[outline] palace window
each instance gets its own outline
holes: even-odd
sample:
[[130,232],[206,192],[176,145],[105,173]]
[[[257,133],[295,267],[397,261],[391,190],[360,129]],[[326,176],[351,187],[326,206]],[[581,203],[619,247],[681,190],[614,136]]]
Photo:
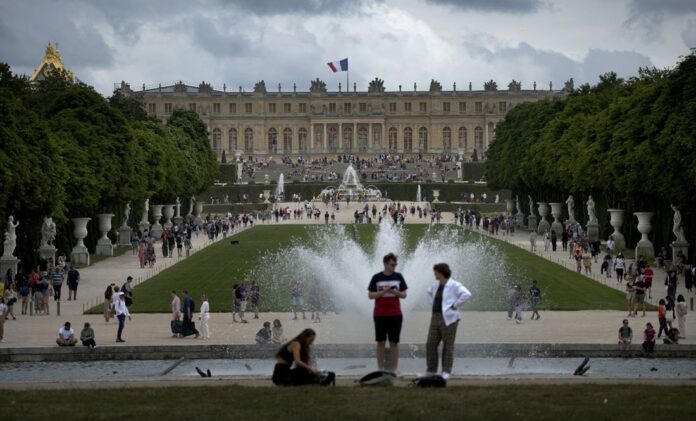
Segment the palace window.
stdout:
[[189,111],[191,111],[195,112],[196,110],[196,103],[189,103],[188,106]]
[[475,112],[478,113],[482,113],[483,109],[482,106],[482,102],[476,102],[475,105]]
[[393,127],[389,129],[388,136],[388,147],[389,153],[396,153],[398,148],[397,139],[398,132],[396,128]]
[[480,127],[476,127],[475,130],[474,134],[475,140],[474,138],[475,143],[475,147],[479,152],[479,153],[483,151],[483,129]]
[[389,102],[389,112],[392,113],[396,113],[397,109],[397,104],[395,102],[391,102],[390,104]]
[[171,113],[172,111],[172,104],[170,103],[165,103],[164,105],[165,109],[165,113]]
[[451,130],[448,126],[443,129],[442,135],[443,139],[443,149],[446,153],[451,151],[451,143],[452,145],[451,138]]
[[292,152],[292,129],[288,128],[286,128],[283,132],[283,152],[287,154],[293,153]]
[[428,133],[427,128],[423,127],[422,126],[419,130],[419,144],[418,148],[419,152],[424,153],[422,152],[427,152],[428,148]]
[[348,153],[352,152],[353,148],[353,131],[352,127],[343,127],[343,151]]
[[404,131],[404,152],[412,152],[413,148],[412,135],[412,129],[410,128],[405,128]]
[[367,104],[365,103],[359,103],[359,112],[361,113],[365,113],[367,110]]
[[233,114],[237,112],[237,104],[235,103],[230,103],[229,106],[229,113],[231,113]]
[[[306,152],[308,148],[307,141],[307,131],[305,128],[301,128],[298,132],[298,136],[299,150],[301,153]],[[305,104],[301,104],[299,105],[303,105]]]
[[425,102],[420,102],[419,105],[419,110],[422,114],[423,113],[427,112],[427,103]]
[[212,133],[212,148],[216,153],[220,153],[221,151],[222,132],[219,128],[215,128]]
[[277,142],[278,138],[277,131],[275,128],[270,128],[268,131],[268,153],[276,153],[277,151]]
[[213,112],[216,113],[220,113],[220,104],[218,103],[213,103]]
[[232,152],[236,151],[238,147],[237,140],[237,131],[235,128],[231,128],[228,133],[228,151]]
[[276,111],[276,104],[274,103],[269,103],[268,106],[268,112],[271,113],[275,113]]
[[466,127],[460,127],[459,129],[458,148],[463,150],[466,151],[468,147],[467,142],[467,131]]
[[338,131],[336,127],[330,127],[328,130],[328,146],[329,152],[336,152],[338,148]]
[[499,103],[499,112],[501,113],[505,113],[507,110],[507,106],[506,102],[502,101],[500,102]]
[[334,103],[329,103],[329,112],[332,113],[336,113],[336,104]]
[[405,104],[404,102],[404,111],[407,112],[411,112],[411,104],[410,102],[406,102]]
[[247,153],[252,153],[253,151],[253,129],[249,128],[246,128],[244,134],[244,151]]
[[449,113],[450,111],[450,102],[443,102],[443,112]]
[[284,106],[284,113],[291,113],[291,103],[285,103]]
[[466,113],[466,102],[459,102],[459,113]]
[[245,103],[245,113],[252,113],[253,111],[253,104],[251,103]]
[[368,151],[368,129],[365,127],[360,127],[358,130],[358,151],[363,153]]
[[299,106],[299,112],[302,113],[306,113],[307,111],[307,104],[305,103],[300,103]]
[[152,114],[155,114],[156,112],[156,104],[154,103],[149,103],[148,106],[148,112]]
[[352,111],[352,104],[350,103],[344,103],[344,113],[346,114],[350,114]]

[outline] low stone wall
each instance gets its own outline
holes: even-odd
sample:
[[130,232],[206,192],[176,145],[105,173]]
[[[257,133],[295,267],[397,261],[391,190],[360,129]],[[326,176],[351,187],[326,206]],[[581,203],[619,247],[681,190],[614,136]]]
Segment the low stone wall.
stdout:
[[[90,350],[84,347],[66,348],[50,347],[28,348],[0,348],[0,363],[15,362],[60,361],[65,362],[115,360],[161,360],[185,358],[190,359],[272,359],[277,351],[278,346],[240,345],[177,345],[175,346],[101,346],[94,350]],[[644,357],[639,345],[634,345],[629,352],[623,353],[617,350],[616,346],[604,344],[460,344],[455,347],[455,357],[574,357],[581,358],[587,356],[592,358],[607,357],[611,358],[626,357]],[[314,355],[319,358],[374,358],[375,344],[347,344],[333,345],[317,345],[314,349]],[[683,345],[667,346],[657,345],[652,357],[659,358],[696,358],[696,345]],[[425,344],[400,344],[400,356],[405,357],[425,358]]]

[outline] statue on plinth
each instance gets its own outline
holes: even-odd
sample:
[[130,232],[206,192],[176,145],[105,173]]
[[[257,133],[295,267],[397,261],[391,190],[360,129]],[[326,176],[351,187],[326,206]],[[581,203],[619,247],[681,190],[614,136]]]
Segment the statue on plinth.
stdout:
[[517,214],[523,213],[522,212],[520,204],[519,195],[516,195],[516,204]]
[[126,204],[124,212],[124,217],[123,222],[121,226],[123,227],[127,227],[128,225],[128,221],[130,216],[131,210],[131,203],[130,201],[126,203]]
[[40,246],[47,248],[53,246],[53,243],[56,237],[56,226],[54,222],[51,217],[44,217],[43,222],[41,229],[41,239]]
[[4,236],[4,251],[3,256],[13,256],[16,245],[16,240],[17,238],[16,233],[16,229],[19,224],[18,220],[15,224],[14,218],[11,214],[8,219],[7,229]]
[[569,221],[572,222],[576,222],[575,218],[574,217],[574,199],[572,195],[569,195],[569,196],[565,203],[567,204],[567,208],[569,216]]
[[591,195],[588,197],[587,204],[587,211],[589,219],[588,224],[588,225],[592,224],[593,225],[598,223],[598,222],[595,211],[595,203]]
[[141,223],[146,223],[148,222],[149,208],[149,198],[147,198],[144,203],[144,207],[143,214],[141,221]]
[[175,204],[176,202],[176,216],[179,217],[180,215],[181,202],[179,197],[176,197]]
[[535,215],[534,210],[534,202],[531,195],[528,195],[529,205],[529,215]]
[[189,210],[186,216],[193,215],[193,210],[196,200],[195,196],[191,196],[189,204]]
[[673,226],[672,231],[676,238],[674,242],[680,244],[687,243],[685,236],[681,213],[677,205],[671,205],[672,210],[674,211],[673,220]]

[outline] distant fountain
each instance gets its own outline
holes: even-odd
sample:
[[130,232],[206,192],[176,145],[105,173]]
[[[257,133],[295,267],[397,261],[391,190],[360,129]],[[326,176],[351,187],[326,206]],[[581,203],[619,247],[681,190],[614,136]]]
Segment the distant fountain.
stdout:
[[421,197],[422,199],[421,192],[421,185],[419,184],[417,188],[416,202],[421,202]]
[[280,197],[279,198],[284,196],[284,175],[282,172],[279,176],[276,191],[276,197]]
[[377,188],[373,186],[364,186],[360,183],[358,174],[352,164],[349,165],[344,173],[341,184],[336,188],[331,186],[321,191],[322,195],[335,195],[340,200],[348,198],[353,200],[366,199],[373,201],[378,200],[383,200],[381,191]]

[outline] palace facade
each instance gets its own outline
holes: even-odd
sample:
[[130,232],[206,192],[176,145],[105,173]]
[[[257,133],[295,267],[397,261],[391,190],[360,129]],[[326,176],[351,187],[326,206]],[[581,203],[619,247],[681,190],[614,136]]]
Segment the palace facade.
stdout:
[[245,92],[240,86],[238,91],[216,90],[208,83],[192,86],[180,82],[173,85],[135,91],[124,81],[117,88],[122,94],[141,96],[148,115],[165,121],[176,108],[196,111],[208,127],[211,146],[220,158],[224,150],[228,160],[243,155],[266,157],[280,155],[314,157],[325,155],[348,154],[366,155],[380,153],[403,154],[449,154],[484,159],[487,148],[494,139],[495,128],[509,110],[521,103],[560,97],[572,90],[572,78],[562,90],[537,90],[535,82],[532,90],[521,90],[521,83],[513,80],[506,90],[498,90],[495,81],[486,82],[483,90],[457,90],[456,84],[447,92],[433,79],[427,91],[418,91],[415,83],[412,90],[385,91],[383,80],[377,78],[370,82],[367,92],[358,92],[354,83],[353,91],[328,91],[324,82],[318,79],[311,81],[309,92],[298,92],[295,85],[291,91],[282,91],[279,84],[276,92],[267,91],[264,81],[257,82],[252,92]]

